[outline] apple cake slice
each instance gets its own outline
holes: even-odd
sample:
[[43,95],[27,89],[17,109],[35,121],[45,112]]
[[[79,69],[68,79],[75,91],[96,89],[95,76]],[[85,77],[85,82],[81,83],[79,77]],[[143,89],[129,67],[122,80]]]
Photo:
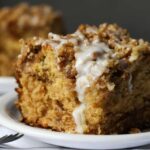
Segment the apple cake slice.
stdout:
[[60,13],[49,6],[45,5],[39,5],[31,6],[25,3],[23,3],[13,7],[5,7],[0,9],[0,76],[9,76],[14,74],[15,70],[13,66],[17,56],[20,52],[20,46],[19,39],[27,39],[31,37],[36,36],[46,37],[49,32],[59,33],[63,33],[64,29],[63,27],[62,18]]
[[62,36],[50,33],[48,39],[36,38],[22,43],[22,50],[17,62],[16,76],[19,86],[17,90],[19,97],[17,105],[21,112],[23,120],[22,121],[32,126],[36,126],[69,133],[102,134],[126,133],[132,128],[146,129],[150,127],[150,44],[142,40],[143,39],[138,40],[131,38],[128,32],[124,29],[115,24],[103,24],[98,27],[86,25],[81,25],[75,33]]

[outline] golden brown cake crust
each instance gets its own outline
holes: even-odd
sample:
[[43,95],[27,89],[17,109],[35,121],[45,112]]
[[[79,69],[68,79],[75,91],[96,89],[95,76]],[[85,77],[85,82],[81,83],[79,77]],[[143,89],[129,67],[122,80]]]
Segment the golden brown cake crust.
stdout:
[[[150,101],[149,97],[150,95],[149,88],[150,90],[150,67],[148,62],[150,61],[150,45],[142,39],[138,40],[131,38],[126,30],[115,24],[103,24],[98,27],[86,25],[81,25],[75,33],[64,36],[60,36],[50,33],[48,39],[35,38],[27,42],[24,42],[22,52],[17,62],[17,79],[20,87],[17,90],[19,95],[18,106],[21,111],[25,123],[35,126],[39,126],[52,129],[57,131],[61,131],[75,133],[104,134],[124,133],[130,131],[131,128],[137,128],[142,129],[150,126],[150,111],[149,107]],[[80,73],[77,65],[81,50],[85,53],[84,49],[90,52],[95,45],[95,43],[101,46],[108,52],[99,51],[93,51],[85,62],[90,59],[92,63],[99,61],[105,65],[98,68],[99,70],[103,69],[94,80],[91,77],[89,86],[84,90],[84,100],[80,99],[79,95],[82,88],[78,92],[77,83]],[[78,119],[82,119],[82,130],[80,125],[78,128]],[[90,48],[85,46],[92,43],[94,43]],[[39,93],[41,89],[46,89],[41,94]],[[80,118],[76,115],[82,115],[82,117]],[[83,67],[81,71],[83,74],[82,70],[87,69]],[[84,55],[83,60],[86,56],[86,52]]]

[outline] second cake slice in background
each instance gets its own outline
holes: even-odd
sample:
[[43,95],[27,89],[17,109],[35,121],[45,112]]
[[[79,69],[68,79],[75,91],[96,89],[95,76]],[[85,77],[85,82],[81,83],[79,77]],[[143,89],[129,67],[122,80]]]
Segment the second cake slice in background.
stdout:
[[5,7],[0,9],[0,76],[9,76],[14,75],[14,68],[13,66],[15,62],[17,56],[20,52],[20,46],[19,39],[27,39],[34,36],[40,36],[44,38],[45,37],[46,38],[48,33],[51,32],[62,34],[64,31],[63,23],[61,14],[57,11],[55,10],[51,7],[47,5],[39,5],[31,6],[27,4],[23,3],[22,4],[12,7]]

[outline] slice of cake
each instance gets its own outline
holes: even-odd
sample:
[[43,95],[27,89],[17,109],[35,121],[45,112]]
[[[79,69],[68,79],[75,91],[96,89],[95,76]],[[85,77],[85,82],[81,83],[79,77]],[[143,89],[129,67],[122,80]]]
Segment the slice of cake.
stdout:
[[64,36],[60,36],[49,32],[49,38],[45,40],[41,38],[34,38],[31,40],[23,43],[21,55],[19,57],[17,63],[17,70],[16,77],[20,87],[17,90],[19,97],[17,105],[21,112],[22,116],[24,122],[32,126],[36,126],[69,133],[103,134],[126,133],[132,128],[146,129],[150,127],[150,44],[142,40],[136,40],[130,37],[127,30],[123,29],[115,24],[103,24],[98,27],[86,25],[81,25],[75,33]]
[[6,76],[7,75],[13,75],[14,73],[14,69],[13,65],[16,59],[16,57],[20,52],[20,48],[19,39],[23,38],[26,39],[35,36],[47,37],[47,36],[49,32],[59,33],[63,33],[63,26],[61,16],[61,14],[49,6],[45,5],[30,6],[27,4],[23,3],[14,7],[5,7],[0,9],[0,75]]

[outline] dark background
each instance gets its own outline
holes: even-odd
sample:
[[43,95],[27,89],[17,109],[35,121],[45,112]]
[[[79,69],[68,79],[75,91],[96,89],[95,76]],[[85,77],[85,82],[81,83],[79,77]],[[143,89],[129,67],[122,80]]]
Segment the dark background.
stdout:
[[82,23],[95,24],[97,25],[104,22],[114,23],[114,22],[128,29],[132,35],[134,37],[139,38],[143,38],[150,41],[150,0],[23,0],[25,1],[17,0],[0,0],[0,4],[1,8],[3,6],[14,5],[21,2],[27,2],[32,4],[43,3],[51,4],[54,7],[62,12],[64,17],[64,21],[68,32],[74,32],[74,31],[78,26],[78,25]]

